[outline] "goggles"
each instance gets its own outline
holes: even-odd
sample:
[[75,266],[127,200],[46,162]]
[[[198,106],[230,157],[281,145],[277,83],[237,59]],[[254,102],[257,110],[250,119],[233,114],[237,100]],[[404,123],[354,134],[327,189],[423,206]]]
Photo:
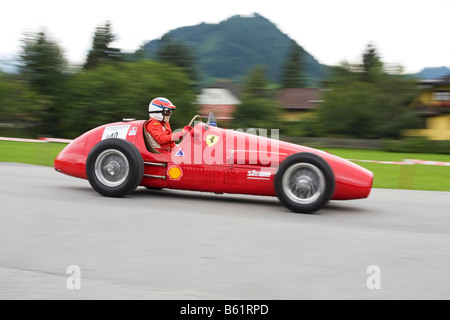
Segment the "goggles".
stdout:
[[164,116],[168,116],[172,115],[172,110],[168,109],[163,109],[162,113]]

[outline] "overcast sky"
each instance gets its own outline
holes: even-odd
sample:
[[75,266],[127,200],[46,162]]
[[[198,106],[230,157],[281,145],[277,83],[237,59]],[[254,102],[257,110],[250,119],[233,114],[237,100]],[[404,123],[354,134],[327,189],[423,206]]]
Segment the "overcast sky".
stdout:
[[377,48],[384,63],[401,64],[407,73],[415,73],[426,67],[450,66],[450,42],[447,35],[450,10],[450,0],[313,0],[309,1],[299,0],[228,0],[224,1],[208,0],[130,0],[124,1],[106,0],[2,0],[0,6],[0,60],[8,60],[17,56],[20,52],[21,40],[25,32],[38,32],[43,28],[64,49],[66,58],[72,63],[83,63],[90,48],[95,28],[107,20],[111,22],[113,33],[119,37],[113,45],[126,52],[133,52],[147,41],[159,38],[167,32],[178,27],[195,25],[202,22],[217,23],[237,14],[246,15],[256,12],[273,22],[284,33],[293,39],[323,64],[338,65],[341,61],[358,62],[364,49],[368,43],[373,43]]

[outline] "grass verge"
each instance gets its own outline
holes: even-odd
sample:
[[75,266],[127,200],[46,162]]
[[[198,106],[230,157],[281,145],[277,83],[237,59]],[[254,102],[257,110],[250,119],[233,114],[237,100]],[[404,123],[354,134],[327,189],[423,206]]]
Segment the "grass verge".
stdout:
[[[412,165],[405,165],[370,163],[360,162],[355,161],[356,164],[366,168],[374,173],[374,188],[400,189],[419,190],[442,191],[450,191],[450,166],[442,166],[422,165],[418,164]],[[450,162],[450,155],[436,154],[397,153],[373,150],[345,149],[338,149],[328,148],[323,150],[331,153],[346,159],[352,159],[382,161],[402,161],[406,159],[413,159],[429,161]]]
[[0,162],[10,162],[23,163],[46,166],[53,166],[53,162],[58,153],[68,144],[60,143],[44,143],[24,142],[4,141],[0,141]]

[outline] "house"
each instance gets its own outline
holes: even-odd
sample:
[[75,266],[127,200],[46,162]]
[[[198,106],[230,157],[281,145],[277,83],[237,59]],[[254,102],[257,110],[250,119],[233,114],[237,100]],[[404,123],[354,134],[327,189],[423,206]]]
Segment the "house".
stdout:
[[323,89],[311,88],[286,88],[280,90],[277,96],[277,100],[280,104],[280,106],[283,110],[282,116],[283,120],[290,121],[300,121],[310,116],[312,111],[318,108],[323,101],[322,95]]
[[222,120],[221,122],[229,123],[234,119],[233,115],[237,107],[241,102],[238,97],[239,95],[239,88],[228,81],[220,81],[209,87],[202,89],[197,99],[197,103],[199,108],[199,112],[202,117],[207,117],[211,111],[215,114],[217,120]]
[[[197,102],[199,108],[199,112],[202,117],[208,117],[209,113],[213,112],[218,120],[221,120],[229,123],[234,119],[233,115],[237,107],[241,102],[239,98],[239,88],[228,82],[221,81],[212,86],[202,89],[198,97]],[[321,96],[323,89],[311,88],[286,88],[280,90],[276,97],[282,111],[282,119],[288,121],[300,121],[311,115],[311,111],[317,109],[323,101]]]
[[432,140],[450,140],[450,76],[445,77],[437,80],[423,80],[419,82],[422,89],[418,97],[412,102],[411,107],[416,109],[425,118],[425,129],[405,130],[404,135],[407,136],[424,136]]

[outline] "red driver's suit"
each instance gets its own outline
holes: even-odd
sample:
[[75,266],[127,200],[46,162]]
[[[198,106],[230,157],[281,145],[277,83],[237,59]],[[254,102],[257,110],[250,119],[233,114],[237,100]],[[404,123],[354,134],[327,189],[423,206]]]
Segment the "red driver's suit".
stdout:
[[165,153],[170,153],[176,145],[174,141],[172,141],[172,130],[169,123],[163,121],[159,121],[155,119],[151,119],[147,122],[146,127],[147,132],[149,132],[156,142],[158,144],[153,146],[158,152]]

